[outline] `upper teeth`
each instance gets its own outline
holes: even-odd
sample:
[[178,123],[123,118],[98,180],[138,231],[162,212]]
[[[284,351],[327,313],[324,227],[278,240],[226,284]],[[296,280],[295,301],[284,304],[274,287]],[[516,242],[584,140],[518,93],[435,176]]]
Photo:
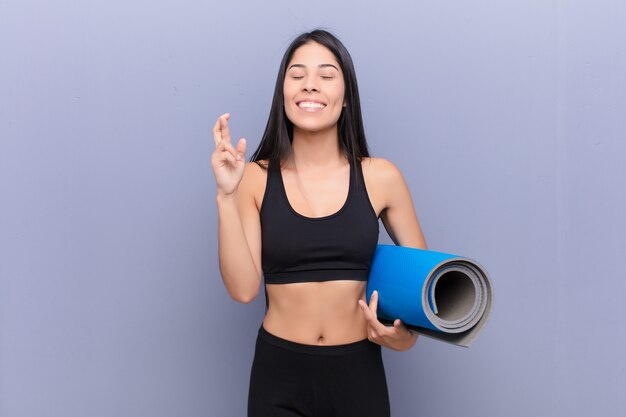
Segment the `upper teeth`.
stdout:
[[325,107],[325,105],[321,103],[312,102],[304,101],[305,102],[301,102],[297,105],[300,107],[311,108],[321,108]]

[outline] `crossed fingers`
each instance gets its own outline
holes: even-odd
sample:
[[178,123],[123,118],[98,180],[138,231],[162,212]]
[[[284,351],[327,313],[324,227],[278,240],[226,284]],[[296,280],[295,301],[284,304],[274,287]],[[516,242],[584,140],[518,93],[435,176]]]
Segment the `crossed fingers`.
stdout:
[[225,113],[218,117],[213,129],[214,141],[216,146],[220,144],[220,143],[224,138],[230,144],[230,131],[228,125],[228,120],[230,117],[230,113]]
[[237,150],[232,144],[230,132],[228,124],[228,121],[230,117],[230,113],[225,113],[219,116],[213,128],[213,134],[216,150],[223,151],[230,153],[232,156],[227,156],[227,159],[232,162],[242,159],[242,155],[245,150],[245,144],[241,143],[245,140],[240,139]]

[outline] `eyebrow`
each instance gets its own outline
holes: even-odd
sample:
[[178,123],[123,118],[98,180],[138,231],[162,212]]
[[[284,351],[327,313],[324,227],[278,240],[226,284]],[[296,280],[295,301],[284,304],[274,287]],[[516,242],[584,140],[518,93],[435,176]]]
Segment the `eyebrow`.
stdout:
[[[328,67],[332,67],[339,71],[339,70],[335,65],[331,64],[319,64],[318,67],[321,68]],[[288,70],[294,67],[299,67],[306,68],[306,66],[302,64],[292,64],[288,69]]]

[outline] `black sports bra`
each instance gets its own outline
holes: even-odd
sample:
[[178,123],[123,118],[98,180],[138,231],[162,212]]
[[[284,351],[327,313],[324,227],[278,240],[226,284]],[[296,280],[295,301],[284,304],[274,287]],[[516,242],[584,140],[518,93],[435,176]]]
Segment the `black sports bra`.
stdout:
[[[348,195],[342,207],[331,215],[314,218],[304,216],[298,213],[291,207],[286,194],[279,164],[269,164],[265,191],[260,210],[260,219],[262,230],[262,267],[265,283],[270,284],[279,284],[299,282],[339,280],[356,280],[367,281],[372,258],[378,242],[379,228],[378,218],[367,194],[360,161],[354,162],[350,159],[350,181]],[[357,168],[359,175],[354,175]]]

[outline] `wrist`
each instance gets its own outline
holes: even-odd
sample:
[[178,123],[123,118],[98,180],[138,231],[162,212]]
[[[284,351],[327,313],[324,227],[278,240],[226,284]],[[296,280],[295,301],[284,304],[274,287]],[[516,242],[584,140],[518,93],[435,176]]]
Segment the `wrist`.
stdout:
[[231,193],[225,193],[218,191],[216,195],[216,200],[218,203],[221,202],[230,201],[235,199],[236,197],[236,191],[235,191]]
[[412,331],[408,328],[408,338],[405,338],[400,344],[399,342],[399,347],[395,350],[402,351],[406,351],[411,349],[415,344],[417,340],[417,336],[418,336],[417,332]]

